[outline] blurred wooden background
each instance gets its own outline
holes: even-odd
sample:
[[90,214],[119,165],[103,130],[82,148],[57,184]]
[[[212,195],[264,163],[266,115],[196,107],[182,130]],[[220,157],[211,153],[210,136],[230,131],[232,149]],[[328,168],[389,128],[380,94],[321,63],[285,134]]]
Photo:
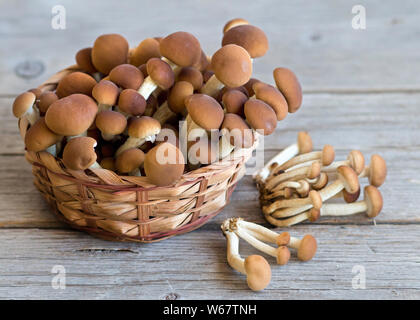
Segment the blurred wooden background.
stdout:
[[[204,299],[320,299],[324,298],[407,299],[420,298],[420,217],[419,213],[420,177],[418,172],[420,160],[420,5],[418,1],[370,1],[366,4],[367,30],[354,30],[351,25],[353,15],[350,9],[359,2],[326,0],[285,2],[276,0],[219,2],[202,0],[166,1],[49,1],[0,0],[0,298],[47,298]],[[24,148],[11,112],[12,99],[22,91],[37,86],[55,72],[73,63],[76,50],[90,45],[102,33],[122,33],[133,47],[147,36],[163,36],[174,31],[183,30],[196,34],[208,55],[220,46],[223,23],[234,17],[242,17],[266,31],[271,47],[266,56],[255,61],[255,76],[272,83],[271,72],[275,67],[286,66],[296,71],[304,90],[304,104],[300,111],[279,124],[276,134],[265,139],[266,157],[271,156],[294,141],[298,130],[309,130],[317,149],[328,143],[337,149],[338,158],[344,158],[351,149],[360,149],[368,159],[373,152],[382,154],[388,162],[388,180],[381,189],[385,202],[384,209],[374,222],[361,215],[339,219],[321,219],[318,223],[295,226],[289,230],[293,235],[314,234],[319,241],[319,251],[312,262],[300,263],[294,259],[285,267],[272,266],[273,280],[265,291],[256,294],[247,289],[245,278],[228,267],[225,256],[225,241],[219,229],[220,223],[229,216],[242,216],[252,221],[264,223],[258,205],[258,195],[250,177],[245,177],[238,186],[228,207],[200,230],[159,243],[146,245],[104,242],[68,228],[56,221],[32,183],[31,169],[22,156]],[[67,273],[66,290],[54,290],[51,285],[53,265],[64,265]],[[54,30],[51,26],[52,6],[62,4],[66,10],[66,30]],[[366,269],[366,289],[352,289],[353,268],[358,264]],[[256,252],[244,244],[240,249],[243,256]]]

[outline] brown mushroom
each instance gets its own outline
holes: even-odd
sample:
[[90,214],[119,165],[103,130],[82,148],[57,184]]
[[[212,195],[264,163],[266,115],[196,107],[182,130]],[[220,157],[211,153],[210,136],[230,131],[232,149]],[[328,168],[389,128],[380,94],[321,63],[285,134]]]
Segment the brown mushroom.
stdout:
[[26,133],[24,141],[26,149],[30,151],[39,152],[45,150],[54,156],[58,155],[57,154],[57,149],[56,145],[63,137],[53,132],[46,126],[44,118],[40,118],[30,127]]
[[173,71],[170,65],[166,62],[161,59],[157,58],[150,58],[146,64],[148,76],[138,90],[138,91],[146,100],[158,86],[160,88],[163,90],[168,90],[174,83],[175,76]]
[[91,74],[95,74],[97,71],[92,62],[91,54],[92,50],[91,46],[86,48],[80,49],[76,54],[75,59],[77,64],[80,68],[82,70]]
[[232,113],[237,114],[242,117],[244,116],[244,106],[248,99],[247,95],[244,94],[244,93],[237,89],[229,89],[223,94],[222,98],[222,102],[227,113]]
[[276,88],[272,86],[259,81],[253,85],[253,90],[255,94],[255,98],[264,102],[273,108],[276,114],[278,122],[287,117],[288,109],[287,102],[282,93]]
[[92,62],[95,68],[99,71],[107,75],[115,67],[121,64],[127,63],[128,58],[129,46],[127,40],[122,36],[118,34],[105,34],[98,37],[95,41],[92,50],[91,54],[92,58]]
[[51,91],[44,91],[40,96],[39,102],[38,105],[39,111],[43,114],[45,114],[51,104],[59,99],[55,93]]
[[243,48],[234,44],[229,44],[216,51],[211,60],[211,68],[215,73],[206,83],[201,89],[201,92],[210,96],[216,97],[219,91],[225,86],[232,87],[232,88],[241,86],[248,82],[252,74],[252,61],[247,51]]
[[277,124],[277,117],[275,112],[272,107],[260,100],[254,98],[250,98],[245,104],[244,109],[245,116],[247,121],[254,130],[258,130],[258,133],[265,135],[269,135],[275,131]]
[[91,97],[93,87],[97,84],[96,80],[88,74],[81,72],[72,72],[61,79],[58,84],[56,89],[56,93],[59,98],[67,97],[72,94],[80,93]]
[[129,63],[137,67],[147,63],[148,60],[152,58],[160,58],[161,56],[159,47],[160,47],[159,41],[153,38],[147,38],[140,42],[140,43],[133,51],[129,59]]
[[131,89],[124,89],[120,94],[118,100],[118,106],[117,110],[121,113],[127,117],[132,116],[136,117],[141,116],[145,113],[147,103],[143,96],[135,90]]
[[170,143],[164,142],[151,149],[146,155],[144,164],[144,168],[146,175],[150,181],[152,183],[157,186],[167,186],[172,185],[181,178],[184,171],[185,161],[181,151],[177,147]]
[[112,82],[108,80],[102,80],[94,86],[92,90],[92,95],[94,99],[98,102],[98,110],[101,111],[110,110],[116,103],[120,92],[117,86]]
[[13,113],[16,118],[26,118],[31,125],[32,125],[38,120],[39,116],[37,109],[34,108],[34,104],[36,100],[36,95],[31,92],[24,92],[15,98],[13,105]]
[[101,132],[102,136],[104,140],[109,141],[114,140],[116,136],[122,134],[126,128],[127,124],[127,120],[123,114],[110,110],[102,111],[97,114],[95,122],[96,126]]
[[186,81],[192,84],[193,87],[195,91],[200,90],[203,84],[203,78],[202,74],[197,68],[190,66],[186,67],[184,67],[180,69],[178,74],[177,77],[177,82],[182,81]]
[[177,66],[183,67],[192,66],[200,60],[202,51],[200,44],[196,37],[189,33],[180,31],[171,34],[162,39],[160,43],[160,51],[161,55],[169,60],[173,68]]
[[224,25],[223,30],[223,34],[224,34],[229,30],[232,28],[236,27],[236,26],[249,24],[250,23],[246,20],[242,18],[235,18],[230,20]]
[[286,99],[288,105],[288,109],[289,113],[293,113],[297,111],[300,107],[302,102],[302,91],[301,86],[295,74],[290,69],[284,68],[276,68],[273,72],[274,79],[277,87]]
[[123,89],[131,89],[138,90],[143,83],[144,79],[142,72],[136,67],[130,64],[122,64],[115,67],[110,71],[109,75],[109,79],[117,85]]
[[384,182],[386,178],[387,173],[387,169],[385,160],[380,155],[376,154],[375,154],[371,156],[371,160],[369,166],[365,167],[359,176],[362,177],[368,177],[369,181],[370,184],[376,187],[377,187],[381,186]]
[[242,47],[247,50],[251,58],[256,58],[264,56],[268,49],[268,40],[263,30],[255,26],[247,24],[243,24],[232,28],[225,32],[222,41],[222,46],[233,44],[238,45]]
[[63,162],[66,167],[72,170],[82,170],[100,168],[99,164],[96,162],[97,156],[95,152],[95,148],[97,144],[96,140],[92,138],[88,137],[77,137],[69,141],[64,148],[63,153]]
[[115,167],[119,173],[128,175],[133,176],[141,176],[140,168],[143,164],[145,159],[145,155],[143,151],[139,149],[135,148],[131,148],[125,150],[119,154],[116,158],[115,163]]
[[117,156],[127,149],[136,148],[142,146],[145,142],[149,141],[154,142],[157,134],[161,131],[161,127],[160,123],[156,120],[150,117],[144,116],[138,118],[133,118],[128,125],[128,138],[124,144],[117,150],[116,154]]

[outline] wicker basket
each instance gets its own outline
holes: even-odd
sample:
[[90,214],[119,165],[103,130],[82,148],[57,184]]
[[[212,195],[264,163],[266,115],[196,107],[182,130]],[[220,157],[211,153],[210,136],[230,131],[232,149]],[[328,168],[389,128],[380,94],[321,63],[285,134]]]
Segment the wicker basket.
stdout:
[[[46,152],[26,152],[26,158],[32,166],[35,186],[43,195],[59,219],[78,229],[107,240],[142,242],[152,242],[161,240],[196,229],[218,214],[227,204],[238,181],[245,173],[245,163],[251,156],[258,143],[257,139],[253,148],[234,151],[229,158],[184,174],[175,186],[157,187],[150,184],[146,177],[120,176],[114,172],[104,169],[93,169],[85,171],[75,171],[67,169],[59,159]],[[59,80],[71,72],[78,71],[77,66],[72,66],[56,74],[39,87],[43,90],[54,90]],[[24,139],[29,123],[23,119],[18,123],[22,138]]]

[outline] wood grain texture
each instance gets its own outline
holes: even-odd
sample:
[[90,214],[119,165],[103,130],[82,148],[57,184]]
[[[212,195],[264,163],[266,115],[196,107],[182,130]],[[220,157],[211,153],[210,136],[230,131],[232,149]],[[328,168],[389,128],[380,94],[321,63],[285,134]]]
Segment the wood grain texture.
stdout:
[[[343,297],[358,299],[420,299],[420,259],[418,254],[420,244],[417,240],[420,226],[332,226],[296,227],[290,232],[298,237],[311,232],[318,240],[318,252],[312,261],[304,263],[292,258],[287,266],[275,266],[274,259],[267,257],[272,267],[272,282],[263,292],[255,293],[248,289],[244,277],[233,270],[226,263],[224,238],[219,230],[194,232],[159,243],[144,245],[105,242],[74,231],[29,229],[0,230],[0,262],[1,266],[0,289],[0,298],[10,298],[47,299],[51,298],[80,299],[88,298],[95,299],[162,299],[172,297],[183,299],[339,299]],[[66,270],[66,290],[55,290],[50,286],[53,275],[50,271],[54,265],[63,265]],[[366,271],[366,289],[352,289],[352,279],[356,274],[352,272],[354,265],[362,265]],[[243,256],[255,253],[254,249],[241,242],[240,251]]]
[[[218,2],[216,6],[214,1],[204,0],[167,1],[159,0],[138,1],[134,0],[123,1],[117,5],[112,1],[92,0],[87,6],[76,1],[64,0],[59,3],[66,8],[66,30],[54,30],[51,26],[51,9],[54,4],[47,0],[38,1],[36,6],[27,5],[26,0],[0,2],[0,35],[7,44],[0,47],[0,73],[9,75],[0,79],[0,94],[6,95],[15,94],[30,87],[36,86],[54,72],[73,63],[75,53],[82,47],[91,46],[95,38],[102,33],[123,33],[133,47],[145,37],[161,36],[177,30],[190,30],[201,40],[203,47],[209,55],[219,48],[222,36],[222,27],[226,21],[235,17],[242,17],[265,30],[270,41],[270,50],[264,58],[255,60],[255,76],[267,81],[272,81],[271,71],[278,66],[287,66],[297,73],[305,89],[319,91],[343,89],[367,90],[402,89],[420,89],[420,75],[414,67],[418,62],[418,41],[420,8],[416,0],[405,0],[385,5],[379,0],[373,0],[366,4],[367,30],[354,30],[351,26],[353,1],[315,0],[310,5],[304,0],[289,2],[273,0],[248,1],[245,6],[241,0]],[[39,60],[45,65],[45,72],[37,78],[23,80],[12,73],[18,64],[28,60]]]

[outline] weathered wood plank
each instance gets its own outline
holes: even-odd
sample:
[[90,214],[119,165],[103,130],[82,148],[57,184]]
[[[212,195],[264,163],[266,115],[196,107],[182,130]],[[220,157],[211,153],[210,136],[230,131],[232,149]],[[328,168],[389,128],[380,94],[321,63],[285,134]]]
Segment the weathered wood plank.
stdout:
[[[272,258],[267,258],[272,266],[272,282],[264,292],[254,293],[247,289],[245,278],[227,266],[225,255],[225,240],[219,231],[198,231],[158,243],[145,245],[105,242],[73,231],[57,230],[0,230],[0,298],[18,298],[41,299],[57,298],[68,299],[156,299],[168,297],[210,299],[344,299],[411,299],[420,298],[420,260],[418,254],[420,245],[417,240],[420,226],[387,225],[383,226],[323,226],[297,227],[290,231],[298,237],[310,232],[317,238],[319,246],[317,254],[311,262],[301,263],[294,258],[284,267],[276,266]],[[52,277],[51,270],[54,265],[63,265],[67,273],[65,290],[54,290],[51,286]],[[362,265],[366,271],[366,289],[352,290],[352,268],[356,265]],[[243,256],[256,253],[254,249],[242,243],[240,251]]]
[[[51,10],[54,4],[46,0],[37,2],[37,6],[29,6],[24,0],[16,1],[2,1],[0,5],[0,35],[7,44],[0,47],[0,85],[0,94],[17,93],[37,85],[53,73],[73,63],[77,49],[91,45],[96,37],[103,33],[118,32],[124,34],[133,46],[146,37],[164,35],[176,30],[188,30],[198,36],[204,49],[210,54],[220,46],[222,28],[225,22],[234,17],[241,16],[264,29],[270,41],[270,49],[265,57],[255,62],[255,75],[266,81],[271,80],[271,71],[278,66],[288,66],[297,72],[306,90],[315,90],[351,88],[356,89],[420,89],[420,75],[413,66],[417,61],[420,8],[415,0],[405,0],[385,5],[379,0],[370,1],[366,4],[367,30],[354,30],[351,26],[353,1],[342,1],[338,4],[332,0],[282,2],[271,0],[248,3],[245,7],[240,0],[231,1],[215,6],[213,1],[142,1],[140,10],[132,10],[140,6],[136,0],[125,1],[116,6],[111,2],[107,3],[97,0],[89,1],[89,10],[83,2],[65,0],[60,2],[66,9],[66,30],[55,30],[51,28]],[[13,71],[18,64],[30,60],[39,60],[45,65],[45,72],[37,78],[25,80],[15,75]]]

